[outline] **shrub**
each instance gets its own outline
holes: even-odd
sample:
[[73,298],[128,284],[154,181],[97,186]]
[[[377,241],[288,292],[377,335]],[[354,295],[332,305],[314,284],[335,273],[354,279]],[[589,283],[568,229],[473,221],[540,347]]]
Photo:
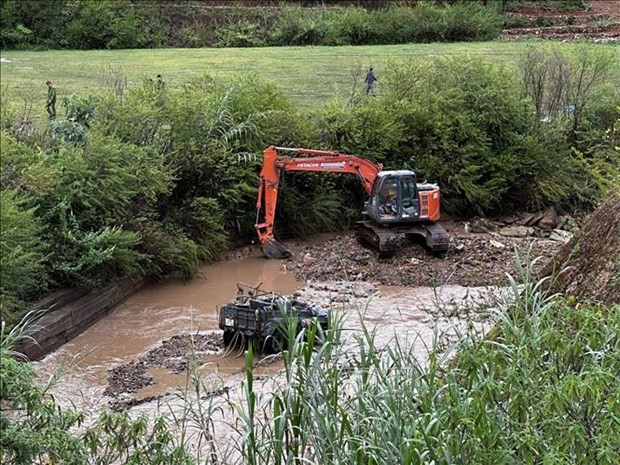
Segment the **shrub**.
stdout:
[[246,20],[238,22],[221,27],[216,32],[218,40],[217,45],[221,47],[256,47],[265,45],[265,40],[259,26]]
[[69,47],[79,49],[104,49],[137,48],[146,40],[141,37],[143,26],[136,16],[132,5],[128,0],[112,1],[103,0],[98,2],[84,1],[76,3],[75,19],[68,24],[67,34]]
[[326,33],[326,24],[323,19],[323,15],[315,9],[307,10],[300,7],[296,8],[290,7],[286,7],[281,13],[276,23],[269,33],[267,41],[269,45],[289,46],[294,45],[317,45],[321,43]]
[[45,224],[45,237],[53,244],[50,262],[56,277],[61,284],[79,282],[95,285],[125,276],[139,274],[146,265],[146,258],[139,250],[141,237],[131,230],[135,221],[153,214],[159,196],[167,194],[170,186],[170,173],[164,165],[163,157],[132,145],[121,143],[116,139],[91,132],[87,145],[61,144],[57,153],[48,156],[57,173],[53,186],[36,201],[39,206],[37,214]]
[[378,43],[379,39],[377,34],[375,17],[364,9],[355,7],[351,7],[331,14],[327,19],[328,36],[335,44],[344,45],[357,45]]
[[13,321],[14,312],[21,309],[24,304],[34,301],[46,289],[48,278],[44,267],[46,248],[46,244],[40,239],[40,227],[35,216],[35,209],[26,207],[27,201],[15,191],[3,188],[0,197],[0,223],[2,227],[2,233],[0,237],[0,319],[4,321]]
[[[566,139],[567,120],[542,123],[536,119],[531,100],[521,98],[514,75],[507,70],[468,58],[435,59],[431,64],[408,63],[392,66],[382,83],[383,97],[377,101],[383,106],[383,113],[394,115],[400,128],[399,146],[388,159],[397,168],[408,162],[421,178],[438,181],[442,189],[445,211],[457,214],[480,213],[501,207],[515,206],[535,208],[550,204],[569,207],[575,203],[583,206],[586,198],[599,199],[618,164],[589,161],[570,147],[579,148]],[[614,117],[609,114],[603,127]]]
[[76,122],[85,127],[89,127],[90,123],[94,117],[96,107],[99,101],[99,96],[93,94],[83,97],[73,94],[71,96],[63,98],[62,104],[65,109],[65,114],[67,119]]
[[445,7],[443,11],[445,18],[445,31],[442,39],[448,42],[486,40],[491,40],[497,38],[501,32],[502,24],[502,18],[497,12],[481,3],[475,2],[460,2]]

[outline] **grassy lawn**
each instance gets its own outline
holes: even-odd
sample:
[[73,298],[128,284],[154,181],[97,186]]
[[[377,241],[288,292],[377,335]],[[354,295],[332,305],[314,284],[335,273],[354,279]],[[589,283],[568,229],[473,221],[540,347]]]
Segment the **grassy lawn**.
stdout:
[[388,46],[298,47],[228,49],[180,49],[69,51],[1,51],[1,82],[19,102],[33,102],[32,115],[43,115],[46,92],[45,80],[52,79],[58,90],[59,104],[62,96],[77,93],[97,92],[102,89],[104,72],[111,67],[122,70],[130,86],[138,84],[146,77],[154,77],[160,72],[169,85],[180,84],[192,76],[207,72],[216,77],[228,77],[236,73],[255,72],[267,79],[275,81],[281,89],[302,107],[310,109],[322,103],[337,93],[348,95],[351,91],[356,71],[364,70],[370,65],[374,66],[379,81],[388,60],[427,59],[440,55],[464,55],[481,56],[497,62],[513,63],[527,42],[487,42],[482,43],[430,44],[412,44]]

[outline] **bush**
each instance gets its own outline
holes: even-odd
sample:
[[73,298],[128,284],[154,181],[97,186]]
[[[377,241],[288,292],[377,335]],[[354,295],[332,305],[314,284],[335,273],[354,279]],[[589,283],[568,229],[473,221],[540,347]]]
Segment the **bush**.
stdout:
[[321,44],[327,30],[323,15],[315,10],[308,11],[300,7],[297,8],[287,7],[281,13],[276,23],[269,33],[267,41],[269,45],[283,46],[304,45],[317,45]]
[[216,32],[218,39],[217,46],[224,47],[257,47],[265,45],[265,40],[259,26],[248,21],[244,20],[239,22],[230,24],[219,28]]
[[206,6],[199,2],[186,2],[181,9],[165,2],[133,2],[129,0],[76,1],[48,0],[45,9],[38,8],[35,0],[4,1],[0,18],[0,36],[5,47],[14,48],[50,47],[54,48],[109,49],[148,47],[201,47],[210,46],[233,47],[312,45],[352,45],[465,40],[488,40],[498,36],[501,19],[494,5],[462,1],[452,5],[448,2],[440,6],[430,1],[418,2],[415,8],[389,2],[387,7],[373,10],[351,5],[321,7],[315,6],[307,7],[283,5],[271,8],[230,5]]
[[329,15],[326,26],[329,30],[327,34],[335,44],[342,45],[357,45],[377,43],[380,39],[377,35],[377,23],[373,14],[364,9],[355,7],[351,7]]
[[132,4],[128,0],[114,1],[104,0],[95,2],[85,1],[76,3],[75,19],[68,24],[67,32],[69,48],[78,49],[109,49],[138,48],[145,40],[143,36],[143,26],[136,16]]
[[27,208],[27,201],[15,191],[8,189],[2,188],[0,199],[0,223],[2,227],[2,233],[0,237],[0,319],[4,321],[12,321],[15,311],[20,310],[27,303],[31,302],[38,297],[46,290],[48,278],[44,266],[47,248],[45,243],[40,238],[40,227],[35,216],[35,208]]
[[445,18],[445,31],[443,34],[443,40],[448,42],[467,41],[483,41],[495,39],[500,36],[502,25],[502,17],[492,9],[478,2],[460,2],[446,7],[443,11]]

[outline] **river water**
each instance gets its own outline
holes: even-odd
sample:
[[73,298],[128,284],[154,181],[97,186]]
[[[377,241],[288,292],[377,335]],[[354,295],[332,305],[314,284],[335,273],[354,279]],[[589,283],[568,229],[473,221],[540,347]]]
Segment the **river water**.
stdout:
[[[285,294],[299,293],[302,299],[318,303],[342,316],[345,333],[349,335],[361,334],[362,324],[375,330],[377,345],[388,344],[396,337],[409,339],[422,358],[440,333],[456,333],[472,323],[471,315],[488,297],[488,289],[452,286],[439,289],[384,287],[362,282],[303,283],[296,280],[281,261],[266,259],[257,251],[246,257],[204,265],[198,277],[190,281],[172,280],[150,286],[132,296],[101,320],[77,337],[35,364],[41,381],[60,373],[60,381],[50,390],[61,406],[73,405],[94,415],[108,407],[109,398],[103,394],[107,384],[108,370],[118,365],[135,361],[146,352],[175,335],[191,333],[218,331],[218,307],[235,299],[237,281],[253,285],[262,284],[263,289]],[[231,399],[243,403],[241,384],[244,378],[244,355],[238,351],[224,354],[217,353],[203,359],[200,374],[206,378],[216,375],[218,386],[228,385]],[[137,399],[171,392],[188,381],[185,373],[174,374],[163,368],[149,369],[156,383],[136,393]],[[157,402],[149,402],[132,408],[136,412],[155,414],[159,408]],[[279,370],[282,364],[274,363],[264,372],[269,374]],[[344,337],[352,347],[356,337]],[[223,442],[230,435],[222,430]],[[221,420],[230,425],[230,416]]]
[[[63,380],[52,390],[61,404],[70,402],[83,407],[97,410],[106,405],[102,395],[107,383],[107,370],[117,365],[135,360],[146,351],[172,336],[200,331],[218,330],[218,307],[234,299],[237,291],[236,283],[241,282],[253,285],[262,284],[262,288],[285,294],[292,294],[302,285],[278,261],[265,259],[257,252],[240,260],[225,261],[204,265],[197,278],[190,281],[176,279],[152,285],[133,295],[100,321],[53,353],[36,363],[40,378],[44,380],[60,371]],[[225,357],[219,356],[213,357],[222,373],[237,371],[243,366],[244,360],[235,353]],[[159,369],[154,375],[158,386],[163,389],[184,379]],[[152,389],[142,394],[151,394]]]

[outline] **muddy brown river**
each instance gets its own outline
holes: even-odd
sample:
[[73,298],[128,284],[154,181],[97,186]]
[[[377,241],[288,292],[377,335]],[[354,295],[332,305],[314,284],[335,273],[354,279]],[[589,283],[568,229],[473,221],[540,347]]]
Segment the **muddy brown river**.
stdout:
[[[355,350],[355,334],[361,334],[361,325],[375,329],[377,345],[387,345],[396,337],[409,342],[422,358],[439,333],[452,334],[485,320],[477,313],[480,306],[489,306],[488,288],[469,288],[450,286],[435,289],[423,287],[412,288],[380,286],[365,282],[340,281],[304,283],[297,281],[282,261],[264,259],[258,250],[244,258],[204,265],[198,277],[188,282],[172,280],[150,286],[135,294],[82,334],[35,364],[42,382],[59,372],[61,378],[51,391],[61,406],[72,405],[89,412],[91,420],[103,409],[109,408],[111,398],[103,394],[108,384],[108,372],[114,367],[136,361],[147,352],[174,336],[182,334],[219,334],[217,312],[219,306],[235,299],[237,281],[253,285],[262,284],[262,288],[284,294],[299,293],[301,298],[319,304],[343,317],[345,347]],[[225,387],[227,394],[225,405],[243,403],[244,357],[242,351],[217,351],[202,357],[199,372],[208,387],[210,382],[215,390]],[[165,368],[148,368],[155,383],[132,394],[135,399],[163,396],[179,408],[178,400],[172,394],[189,381],[186,372],[176,374]],[[259,369],[257,373],[263,381],[255,383],[255,390],[264,394],[271,388],[267,378],[275,378],[282,366],[280,361]],[[224,426],[218,429],[218,442],[228,443],[233,432],[230,427],[235,417],[234,409],[228,409],[219,420]],[[155,414],[162,405],[156,401],[149,401],[130,408],[137,413]]]

